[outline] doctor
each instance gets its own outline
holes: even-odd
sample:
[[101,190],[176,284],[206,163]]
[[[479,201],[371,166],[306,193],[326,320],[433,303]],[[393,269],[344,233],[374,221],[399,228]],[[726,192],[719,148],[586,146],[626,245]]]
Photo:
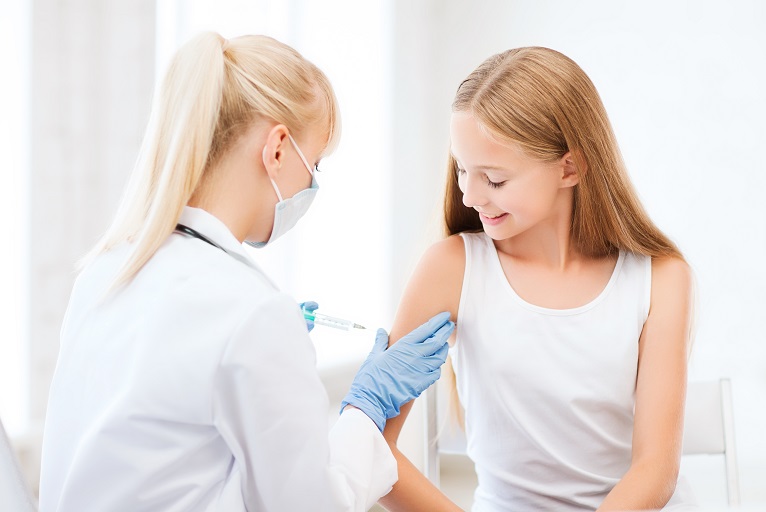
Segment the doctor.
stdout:
[[315,168],[340,135],[335,96],[324,74],[292,49],[268,37],[246,36],[228,41],[210,32],[191,40],[175,56],[156,101],[137,167],[113,224],[93,250],[75,284],[61,333],[60,355],[51,389],[44,437],[40,497],[40,511],[164,511],[354,511],[367,509],[396,482],[396,463],[381,433],[385,422],[438,378],[453,325],[446,314],[438,315],[387,350],[387,334],[380,329],[373,350],[357,374],[335,427],[327,432],[328,400],[315,366],[315,353],[298,305],[275,287],[242,248],[243,241],[264,247],[291,228],[308,207],[317,189]]

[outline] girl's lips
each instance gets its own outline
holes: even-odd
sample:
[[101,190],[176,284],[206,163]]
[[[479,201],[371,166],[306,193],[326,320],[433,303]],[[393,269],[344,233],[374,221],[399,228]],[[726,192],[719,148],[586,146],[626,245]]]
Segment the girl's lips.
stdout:
[[490,225],[496,225],[504,221],[508,214],[509,213],[504,213],[499,216],[495,217],[488,217],[482,213],[479,213],[480,219],[483,224]]

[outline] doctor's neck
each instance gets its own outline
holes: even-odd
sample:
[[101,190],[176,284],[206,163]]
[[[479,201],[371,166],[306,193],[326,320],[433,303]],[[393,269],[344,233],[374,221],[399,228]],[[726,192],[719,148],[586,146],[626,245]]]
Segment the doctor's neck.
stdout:
[[237,239],[242,242],[254,232],[265,232],[267,236],[270,232],[275,200],[275,194],[263,164],[261,154],[266,135],[267,127],[255,123],[222,155],[218,161],[206,171],[201,182],[189,201],[188,206],[203,209],[223,222]]

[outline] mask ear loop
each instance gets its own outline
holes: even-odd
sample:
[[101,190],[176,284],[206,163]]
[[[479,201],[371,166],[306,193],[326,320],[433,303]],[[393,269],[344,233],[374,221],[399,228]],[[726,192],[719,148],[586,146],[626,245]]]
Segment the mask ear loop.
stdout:
[[300,158],[304,164],[306,168],[312,177],[314,176],[314,170],[309,164],[307,160],[295,141],[292,136],[288,132],[288,137],[296,150]]

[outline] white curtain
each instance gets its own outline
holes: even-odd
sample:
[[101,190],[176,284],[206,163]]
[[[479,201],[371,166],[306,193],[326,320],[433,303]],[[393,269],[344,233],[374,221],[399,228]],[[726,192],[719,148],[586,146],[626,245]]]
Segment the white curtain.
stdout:
[[28,110],[29,4],[22,0],[5,0],[0,8],[0,68],[4,77],[0,81],[0,154],[2,158],[0,166],[0,253],[0,416],[9,433],[14,434],[25,429],[26,405],[27,394],[23,392],[27,379],[25,350],[22,341],[22,319],[25,312],[22,307],[24,290],[22,283],[27,259],[22,229],[25,224],[26,185],[28,162],[27,158],[28,142]]

